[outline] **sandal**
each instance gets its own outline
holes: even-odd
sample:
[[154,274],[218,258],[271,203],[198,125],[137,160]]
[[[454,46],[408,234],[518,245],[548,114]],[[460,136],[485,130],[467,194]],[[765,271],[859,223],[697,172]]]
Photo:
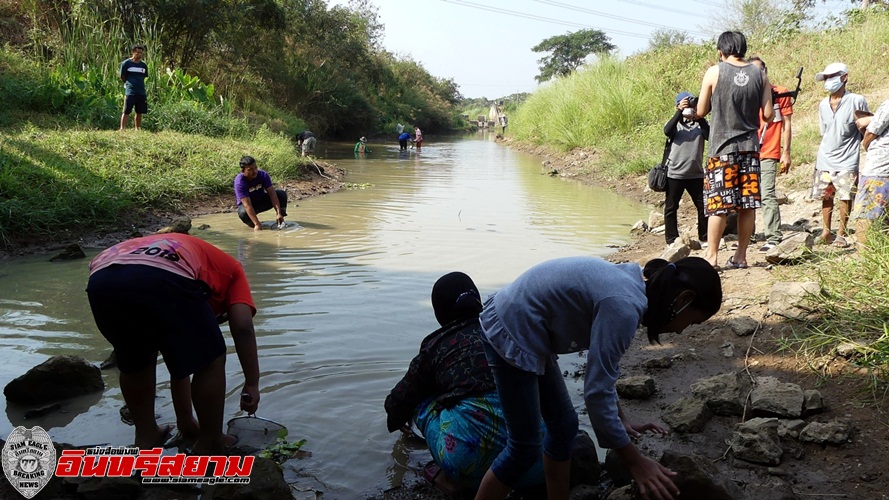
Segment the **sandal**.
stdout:
[[832,244],[832,246],[836,247],[837,248],[845,248],[849,247],[849,243],[847,241],[844,236],[837,236],[834,240]]
[[729,257],[729,258],[726,264],[726,268],[733,269],[746,269],[748,268],[748,264],[744,263],[737,263],[733,261],[733,257]]

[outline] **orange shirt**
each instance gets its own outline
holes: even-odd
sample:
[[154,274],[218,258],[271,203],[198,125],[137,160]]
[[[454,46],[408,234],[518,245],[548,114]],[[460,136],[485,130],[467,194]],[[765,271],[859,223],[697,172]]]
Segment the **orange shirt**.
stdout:
[[209,302],[214,312],[219,314],[227,311],[232,304],[241,303],[249,305],[255,315],[256,310],[244,270],[238,261],[213,245],[193,236],[175,233],[146,236],[125,241],[106,249],[90,262],[90,274],[114,264],[140,264],[162,269],[190,279],[203,281],[210,287],[212,294]]
[[[762,111],[760,111],[760,123],[759,136],[761,140],[760,159],[769,159],[780,160],[781,154],[781,137],[783,129],[783,116],[792,116],[793,112],[790,96],[785,96],[777,99],[775,103],[775,119],[767,124],[763,122]],[[772,90],[776,93],[781,93],[788,92],[786,88],[773,85]]]

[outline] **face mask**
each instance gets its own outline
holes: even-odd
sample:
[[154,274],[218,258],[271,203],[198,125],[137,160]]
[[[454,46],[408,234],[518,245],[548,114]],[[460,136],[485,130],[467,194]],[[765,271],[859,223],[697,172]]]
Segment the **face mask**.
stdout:
[[693,118],[695,112],[694,108],[684,108],[682,112],[683,117],[690,119]]
[[842,78],[842,74],[828,79],[824,81],[824,88],[828,93],[832,94],[838,91],[843,85]]

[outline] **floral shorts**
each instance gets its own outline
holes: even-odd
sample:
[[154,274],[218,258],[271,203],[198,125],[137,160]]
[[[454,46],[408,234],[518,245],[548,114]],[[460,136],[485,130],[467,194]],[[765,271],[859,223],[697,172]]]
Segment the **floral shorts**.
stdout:
[[704,188],[706,203],[705,212],[707,216],[724,215],[743,209],[755,209],[761,207],[760,164],[758,152],[736,152],[708,158]]
[[811,195],[812,199],[817,200],[828,200],[836,198],[841,201],[852,201],[853,195],[857,181],[857,173],[852,171],[837,171],[815,170],[813,178],[813,187]]
[[886,215],[886,205],[889,198],[889,177],[883,176],[861,176],[858,187],[858,192],[855,199],[853,211],[851,217],[854,219],[863,219],[874,220]]

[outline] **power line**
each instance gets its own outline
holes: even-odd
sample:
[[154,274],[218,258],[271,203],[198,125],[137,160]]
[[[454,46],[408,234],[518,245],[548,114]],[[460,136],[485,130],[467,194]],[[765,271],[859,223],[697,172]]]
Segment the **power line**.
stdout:
[[538,2],[555,6],[570,10],[596,15],[622,21],[651,27],[675,30],[706,36],[706,33],[680,28],[676,28],[660,24],[643,21],[593,10],[579,7],[552,0],[534,0]]
[[725,7],[725,5],[715,2],[703,0],[694,0],[692,1],[706,5],[718,7],[723,8]]
[[529,14],[477,4],[463,0],[443,0],[443,1],[459,5],[513,16],[528,19],[554,23],[568,26],[584,28],[591,28],[620,35],[649,39],[649,35],[612,29],[606,29],[593,26],[575,23]]
[[683,15],[699,17],[703,18],[707,18],[707,16],[696,12],[679,10],[671,7],[665,7],[661,5],[653,4],[648,3],[639,1],[631,0],[617,0],[626,3],[633,4],[657,10],[660,10]]

